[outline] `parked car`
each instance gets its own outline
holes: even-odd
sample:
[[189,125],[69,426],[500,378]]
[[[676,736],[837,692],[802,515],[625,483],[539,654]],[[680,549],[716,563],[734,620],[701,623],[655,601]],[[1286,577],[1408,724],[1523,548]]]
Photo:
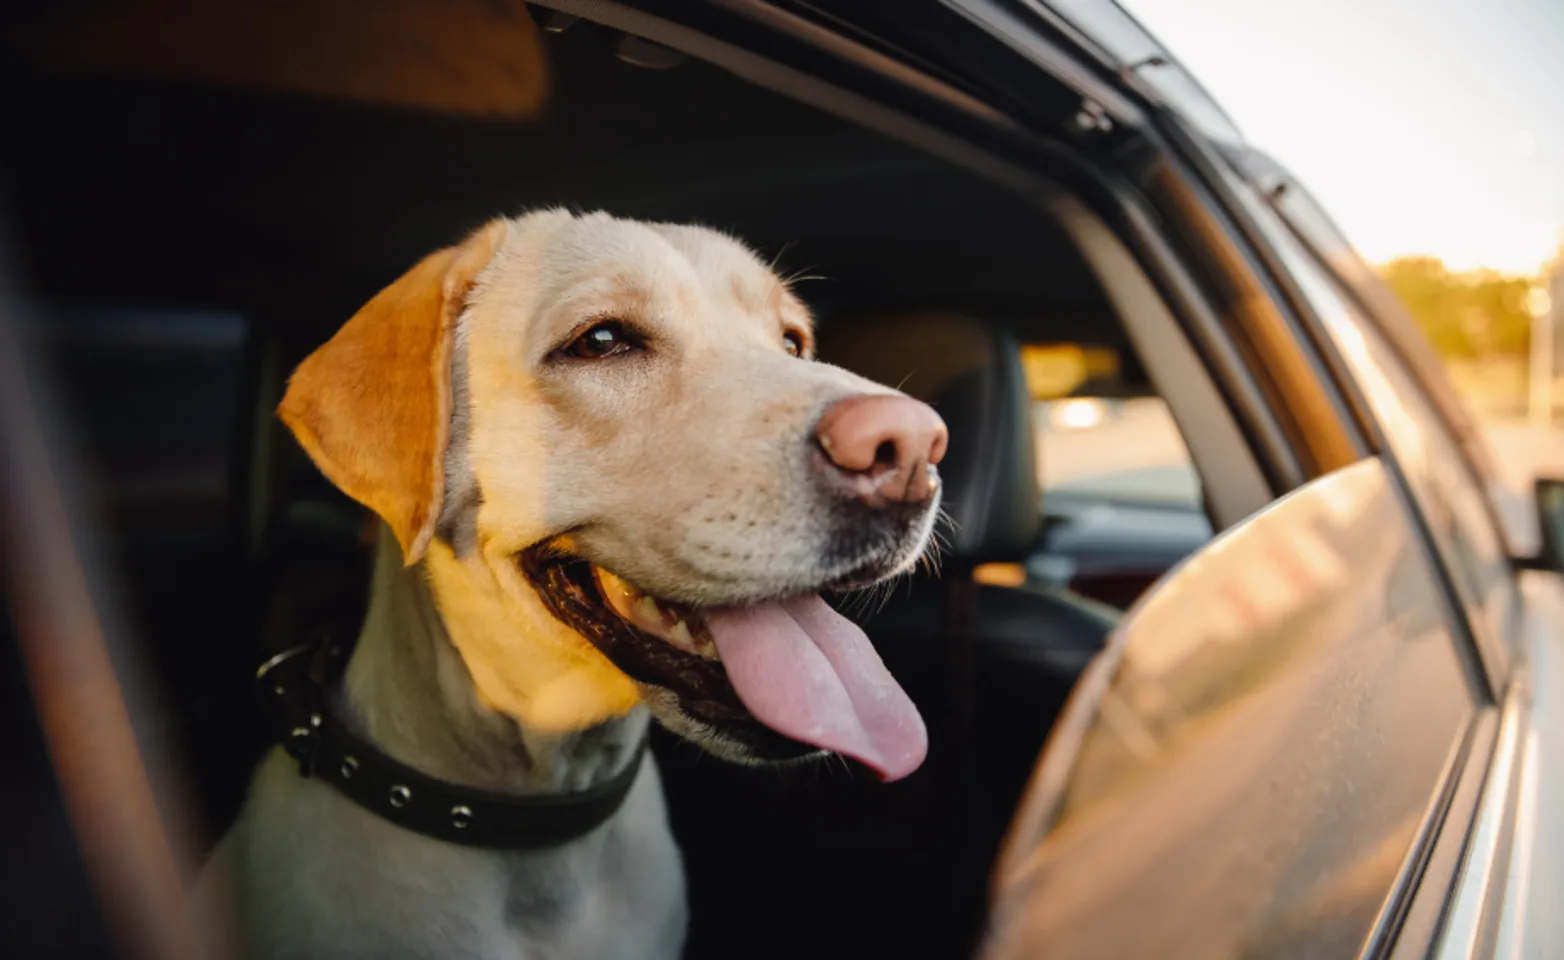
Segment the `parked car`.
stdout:
[[[845,763],[788,775],[702,761],[668,737],[653,742],[690,880],[690,956],[1279,957],[1564,956],[1558,903],[1564,839],[1545,811],[1561,808],[1561,486],[1541,484],[1532,529],[1505,523],[1481,437],[1416,328],[1299,183],[1244,140],[1178,61],[1110,0],[959,0],[914,4],[750,0],[404,4],[306,16],[290,4],[174,5],[41,5],[7,14],[6,282],[0,343],[6,553],[5,754],[0,956],[186,956],[180,889],[235,812],[266,737],[249,690],[254,667],[305,631],[356,625],[366,573],[363,514],[326,484],[271,416],[288,369],[409,263],[492,214],[555,203],[723,227],[779,259],[820,318],[822,357],[932,401],[950,425],[945,561],[874,604],[843,598],[929,722],[931,755],[918,774],[890,786]],[[1021,350],[1064,342],[1125,357],[1116,394],[1040,428]],[[1130,447],[1175,453],[1051,475],[1051,456],[1080,464],[1093,430],[1138,430]]]

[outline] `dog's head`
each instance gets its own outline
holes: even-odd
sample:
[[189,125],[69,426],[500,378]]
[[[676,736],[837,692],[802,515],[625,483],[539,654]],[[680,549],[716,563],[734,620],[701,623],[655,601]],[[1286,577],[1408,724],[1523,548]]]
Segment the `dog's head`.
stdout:
[[786,760],[831,749],[858,758],[892,779],[917,768],[927,747],[922,721],[859,630],[824,604],[817,590],[858,588],[905,572],[927,548],[937,512],[945,426],[928,406],[813,358],[811,318],[783,281],[737,241],[707,229],[547,211],[490,223],[459,245],[429,256],[377,296],[295,371],[278,412],[325,475],[387,522],[409,564],[424,562],[444,621],[485,702],[525,723],[556,730],[588,726],[645,701],[662,724],[729,760]]

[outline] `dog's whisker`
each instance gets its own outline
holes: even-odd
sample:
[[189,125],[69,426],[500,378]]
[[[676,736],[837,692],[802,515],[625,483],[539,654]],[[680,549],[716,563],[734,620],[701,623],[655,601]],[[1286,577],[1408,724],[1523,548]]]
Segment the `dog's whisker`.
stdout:
[[831,278],[823,275],[809,274],[799,274],[788,279],[788,286],[790,287],[798,283],[817,281],[827,281]]
[[790,288],[796,283],[812,281],[824,281],[830,279],[823,275],[814,274],[807,272],[816,269],[813,265],[799,269],[781,278],[784,287]]
[[[796,240],[790,240],[783,243],[776,253],[771,259],[768,265],[768,269],[775,272],[780,261],[792,247],[796,244]],[[786,279],[782,283],[787,284]]]
[[857,605],[858,598],[856,594],[844,598],[841,604],[841,612],[850,619],[856,619],[858,614]]
[[961,525],[943,506],[938,511],[934,527],[936,536],[940,535],[940,528],[944,527],[953,532],[959,530]]
[[878,591],[879,595],[875,604],[873,614],[876,615],[882,612],[894,596],[895,584],[895,580],[885,582],[885,589]]

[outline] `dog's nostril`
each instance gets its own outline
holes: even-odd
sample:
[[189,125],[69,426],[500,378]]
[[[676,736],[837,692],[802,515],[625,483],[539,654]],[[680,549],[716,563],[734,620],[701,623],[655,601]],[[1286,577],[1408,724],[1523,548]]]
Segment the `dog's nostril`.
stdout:
[[943,451],[945,426],[936,413],[926,405],[905,396],[878,394],[845,398],[830,406],[816,426],[815,437],[831,470],[829,477],[850,495],[878,504],[889,502],[922,502],[936,489],[930,481],[929,467]]

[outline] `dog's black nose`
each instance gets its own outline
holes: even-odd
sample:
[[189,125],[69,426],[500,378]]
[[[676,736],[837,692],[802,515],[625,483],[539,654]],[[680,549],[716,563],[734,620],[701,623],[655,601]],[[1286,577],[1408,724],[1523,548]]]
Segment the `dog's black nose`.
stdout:
[[831,405],[817,424],[814,436],[825,455],[824,466],[829,483],[875,507],[897,504],[917,504],[929,500],[937,489],[937,473],[931,469],[944,455],[948,440],[946,425],[930,406],[909,397],[895,394],[850,396]]

